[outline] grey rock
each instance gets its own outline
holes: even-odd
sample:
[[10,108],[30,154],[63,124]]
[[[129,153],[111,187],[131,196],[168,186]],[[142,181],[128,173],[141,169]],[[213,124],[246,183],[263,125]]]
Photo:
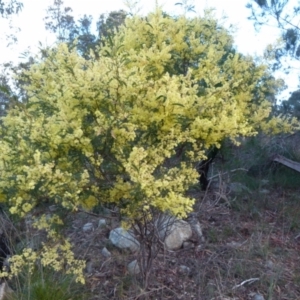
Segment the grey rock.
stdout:
[[57,205],[51,205],[50,207],[49,205],[49,209],[52,213],[53,212],[57,211],[58,207]]
[[199,245],[195,248],[196,254],[198,251],[198,253],[202,251],[204,249],[204,245]]
[[93,263],[90,259],[89,261],[87,261],[86,265],[85,270],[87,274],[91,274],[93,271]]
[[265,194],[265,195],[270,193],[271,192],[267,189],[262,189],[258,192],[261,194]]
[[85,232],[91,231],[93,228],[93,223],[87,223],[83,226],[82,230]]
[[133,252],[138,251],[140,246],[139,242],[136,239],[133,234],[131,234],[123,228],[119,227],[112,230],[111,231],[109,236],[109,240],[111,241],[113,245],[121,249],[128,249],[132,251]]
[[270,260],[268,260],[265,265],[266,265],[267,268],[271,270],[273,270],[275,268],[275,264]]
[[107,258],[111,257],[111,255],[110,251],[107,251],[109,250],[105,247],[104,247],[101,252],[102,255]]
[[140,272],[140,270],[137,260],[133,260],[135,261],[130,262],[127,267],[128,271],[131,275],[139,274]]
[[246,186],[241,183],[237,182],[232,182],[231,184],[230,182],[229,189],[230,187],[230,192],[234,194],[239,194],[244,192],[251,193],[251,192]]
[[192,270],[188,267],[184,265],[180,265],[178,269],[179,273],[185,275],[189,274],[191,271]]
[[98,228],[106,227],[107,224],[106,219],[100,219],[98,223]]
[[260,181],[261,185],[267,185],[269,182],[269,180],[266,180],[264,179]]
[[198,242],[205,242],[205,240],[200,223],[198,219],[197,214],[193,213],[191,213],[188,218],[188,223],[190,224],[192,231],[196,238],[197,238]]
[[258,294],[254,294],[253,298],[251,299],[256,300],[265,300],[265,299],[262,295]]
[[192,230],[190,224],[185,221],[176,219],[173,217],[165,216],[165,217],[158,221],[157,224],[160,236],[164,241],[165,246],[169,250],[175,250],[181,248],[184,242],[190,239],[192,235]]

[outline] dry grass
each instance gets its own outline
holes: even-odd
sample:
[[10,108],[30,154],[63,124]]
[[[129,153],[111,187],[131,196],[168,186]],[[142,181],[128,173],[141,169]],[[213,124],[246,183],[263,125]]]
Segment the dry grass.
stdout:
[[[211,192],[204,195],[200,192],[195,194],[198,200],[195,210],[202,225],[206,243],[200,245],[192,244],[190,248],[169,252],[161,253],[154,263],[148,291],[142,290],[139,276],[131,276],[127,271],[126,267],[128,263],[136,258],[133,254],[121,251],[113,247],[108,240],[109,230],[117,225],[117,220],[108,218],[108,225],[104,228],[97,228],[99,218],[83,213],[68,216],[65,232],[75,245],[74,249],[78,257],[85,258],[90,264],[86,274],[87,282],[85,289],[91,293],[88,299],[222,299],[250,299],[254,293],[260,293],[267,299],[300,299],[300,265],[299,261],[300,239],[300,212],[297,196],[294,192],[282,193],[274,190],[267,195],[262,196],[255,192],[251,195],[235,197],[226,196],[227,200],[218,199],[219,194]],[[93,230],[89,232],[83,232],[82,227],[86,222],[91,222],[95,225]],[[104,246],[112,253],[112,258],[105,258],[100,254]],[[259,278],[255,281],[239,285],[250,278]],[[180,266],[189,267],[185,273]]]
[[[75,249],[78,256],[86,258],[89,262],[89,269],[87,275],[87,288],[92,294],[91,299],[220,299],[251,299],[255,293],[260,293],[267,299],[300,299],[300,266],[299,261],[300,239],[300,213],[298,202],[294,192],[284,193],[274,190],[267,195],[261,196],[259,192],[254,192],[250,195],[226,196],[227,201],[218,198],[220,193],[210,192],[205,195],[200,192],[195,194],[198,200],[195,210],[202,225],[206,243],[200,245],[192,244],[190,248],[169,252],[161,253],[154,263],[149,287],[147,291],[142,290],[139,276],[131,276],[127,271],[126,267],[128,263],[136,258],[133,254],[121,251],[113,247],[108,240],[108,236],[110,229],[116,226],[115,220],[110,219],[106,228],[97,228],[99,218],[82,213],[71,217],[67,233],[75,245]],[[95,229],[85,234],[81,227],[87,222],[92,222]],[[112,254],[112,258],[105,258],[100,254],[103,247],[107,247]],[[188,267],[184,273],[180,266]],[[257,280],[246,282],[253,277]]]

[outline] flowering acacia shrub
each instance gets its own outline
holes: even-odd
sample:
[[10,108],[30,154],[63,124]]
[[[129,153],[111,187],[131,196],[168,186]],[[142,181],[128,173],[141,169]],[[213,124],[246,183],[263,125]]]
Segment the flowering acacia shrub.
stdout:
[[[266,92],[274,93],[278,84],[271,79],[264,66],[255,64],[252,58],[242,56],[234,51],[231,36],[209,14],[202,18],[188,19],[184,17],[172,18],[157,10],[146,18],[134,17],[127,19],[125,24],[113,38],[107,39],[99,51],[99,59],[92,55],[88,61],[63,44],[50,51],[47,58],[32,67],[26,75],[30,80],[30,85],[26,87],[29,97],[28,104],[11,109],[3,120],[2,137],[0,144],[0,198],[9,204],[11,213],[25,216],[43,199],[74,211],[80,207],[91,208],[100,203],[108,202],[115,203],[121,208],[121,212],[133,221],[152,208],[182,217],[192,210],[194,201],[184,194],[189,186],[196,182],[198,175],[193,167],[194,163],[205,157],[205,150],[212,146],[218,146],[224,138],[254,135],[259,128],[276,131],[290,130],[291,126],[280,119],[269,119],[271,104],[265,100]],[[45,245],[42,251],[43,263],[59,270],[67,263],[69,271],[78,275],[79,280],[84,281],[79,271],[84,266],[70,254],[70,248],[67,242],[51,248]],[[176,154],[176,148],[185,146],[186,160],[167,167],[165,162]],[[47,229],[52,240],[58,238],[51,228],[51,219],[43,217],[40,222],[43,229]],[[19,265],[27,258],[31,257],[32,251],[25,249],[23,255],[11,260]],[[65,261],[58,263],[58,253],[65,254]],[[56,218],[54,222],[62,222]]]

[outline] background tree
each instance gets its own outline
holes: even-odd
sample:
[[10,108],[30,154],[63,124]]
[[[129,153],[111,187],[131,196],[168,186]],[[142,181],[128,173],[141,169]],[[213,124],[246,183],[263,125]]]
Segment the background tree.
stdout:
[[53,4],[48,7],[46,17],[44,18],[45,22],[45,28],[51,32],[56,33],[58,41],[62,42],[72,40],[74,39],[75,23],[74,17],[69,13],[73,13],[71,7],[63,7],[63,0],[54,0]]
[[[8,76],[7,71],[11,63],[7,63],[2,65],[2,68],[0,77],[0,81],[1,103],[1,115],[5,114],[5,111],[8,105],[7,101],[12,93],[12,90],[9,84]],[[15,0],[7,1],[0,0],[0,16],[4,18],[6,18],[12,15],[12,14],[16,14],[20,12],[23,7],[23,3]],[[15,42],[17,41],[16,37],[12,34],[8,37],[11,38]]]
[[123,25],[127,16],[127,11],[126,13],[124,10],[114,11],[110,12],[107,17],[105,14],[101,14],[98,20],[97,25],[97,29],[99,36],[100,40],[101,38],[103,39],[109,36],[109,35],[113,35],[119,28],[122,24]]
[[299,20],[300,6],[288,0],[251,0],[247,5],[251,12],[249,19],[253,21],[255,28],[259,30],[263,26],[277,26],[281,31],[281,42],[266,51],[273,56],[276,61],[274,65],[274,70],[283,67],[281,62],[283,58],[288,56],[298,60],[300,56],[300,47],[299,32],[300,34]]
[[[0,82],[0,91],[5,94],[5,99],[10,101],[5,105],[5,110],[15,105],[20,105],[26,103],[28,98],[26,89],[24,88],[30,83],[30,79],[26,75],[26,71],[28,71],[35,62],[37,57],[32,55],[29,51],[22,52],[22,57],[24,61],[16,64],[12,62],[6,62],[1,65]],[[40,48],[40,59],[44,59],[47,51],[48,50]],[[3,114],[7,114],[4,111]]]
[[[254,21],[254,25],[258,29],[262,26],[277,26],[281,32],[281,38],[278,42],[268,46],[265,52],[266,57],[271,61],[273,71],[280,69],[288,74],[291,69],[295,69],[293,61],[298,61],[300,57],[300,29],[299,25],[300,9],[299,2],[298,4],[288,0],[274,0],[270,1],[266,0],[252,0],[246,5],[251,11],[251,16],[249,19]],[[289,98],[277,106],[279,112],[295,116],[299,119],[299,114],[300,100],[298,96],[299,91],[294,91]]]
[[19,1],[15,0],[6,1],[2,0],[0,0],[0,13],[1,17],[7,17],[13,14],[17,13],[22,9],[23,5],[23,3]]
[[281,111],[285,113],[293,116],[300,120],[300,90],[297,90],[292,93],[288,100],[282,102],[281,107]]
[[66,42],[72,47],[75,41],[77,49],[82,56],[88,58],[92,49],[95,52],[97,46],[100,46],[100,40],[109,35],[112,35],[117,28],[122,24],[123,24],[127,14],[123,10],[110,12],[108,15],[103,14],[99,16],[95,29],[93,30],[92,26],[93,20],[92,16],[85,15],[77,20],[72,15],[72,7],[64,7],[64,2],[61,0],[55,0],[53,4],[47,9],[47,15],[45,18],[46,23],[45,24],[47,30],[57,35],[57,40],[60,42]]

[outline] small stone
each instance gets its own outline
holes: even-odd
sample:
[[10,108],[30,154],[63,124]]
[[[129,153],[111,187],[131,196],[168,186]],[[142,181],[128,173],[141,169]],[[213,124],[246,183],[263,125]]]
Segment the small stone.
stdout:
[[106,227],[107,224],[105,219],[100,219],[98,223],[98,228]]
[[195,249],[196,254],[198,252],[199,253],[203,250],[204,246],[202,245],[197,245],[197,247]]
[[264,179],[260,181],[261,185],[267,185],[269,182],[269,180],[266,180]]
[[28,214],[25,219],[25,221],[26,225],[31,226],[33,222],[33,219],[32,214]]
[[262,295],[258,294],[256,294],[253,296],[253,300],[265,300],[265,299]]
[[103,214],[106,215],[111,216],[113,212],[112,210],[107,208],[103,208]]
[[111,257],[111,254],[106,247],[104,247],[101,252],[102,255],[107,258]]
[[243,244],[244,243],[240,242],[230,241],[232,242],[228,242],[226,245],[231,248],[237,249],[241,247]]
[[50,207],[49,205],[49,209],[52,213],[53,212],[57,211],[58,206],[56,205],[51,205]]
[[86,267],[85,269],[87,274],[91,274],[93,271],[93,264],[91,260],[89,260],[88,262],[87,260]]
[[262,189],[258,192],[261,194],[268,194],[271,192],[267,189]]
[[274,267],[274,263],[270,260],[269,259],[266,263],[266,267],[272,269]]
[[186,275],[190,273],[191,269],[188,267],[184,265],[180,265],[178,270],[180,274],[185,274]]
[[84,228],[82,228],[84,232],[85,232],[89,231],[93,229],[93,223],[87,223],[82,227]]
[[128,272],[132,275],[139,274],[140,272],[140,270],[137,260],[133,260],[135,261],[130,262],[127,267],[128,268]]
[[244,192],[246,192],[251,193],[249,189],[244,185],[242,183],[236,182],[231,182],[229,186],[231,194],[240,194]]

